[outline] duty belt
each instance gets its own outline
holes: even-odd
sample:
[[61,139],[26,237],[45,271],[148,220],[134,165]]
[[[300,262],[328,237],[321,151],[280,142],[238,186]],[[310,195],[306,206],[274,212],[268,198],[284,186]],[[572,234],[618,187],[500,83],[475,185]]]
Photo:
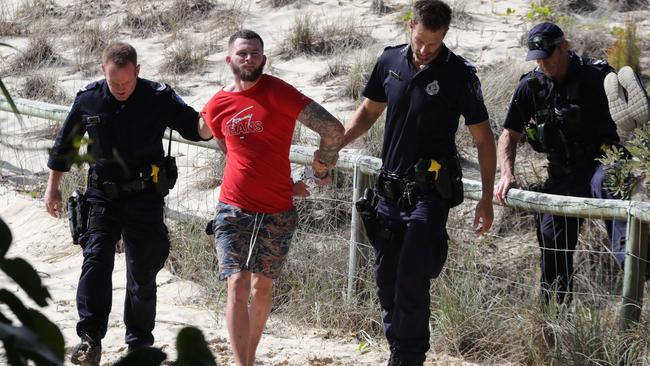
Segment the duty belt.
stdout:
[[101,181],[95,176],[89,176],[89,186],[96,189],[103,191],[109,199],[115,199],[131,195],[148,190],[152,189],[154,185],[150,176],[141,176],[131,181],[124,183],[118,183],[111,181]]
[[434,187],[423,187],[412,178],[404,177],[394,174],[381,171],[376,182],[376,189],[378,194],[384,198],[405,205],[410,206],[414,204],[414,199],[423,194],[431,193]]

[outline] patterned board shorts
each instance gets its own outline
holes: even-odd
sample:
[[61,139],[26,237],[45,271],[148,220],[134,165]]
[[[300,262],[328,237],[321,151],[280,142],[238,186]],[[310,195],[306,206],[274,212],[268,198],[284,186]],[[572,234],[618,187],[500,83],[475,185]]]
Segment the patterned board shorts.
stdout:
[[214,221],[215,241],[219,266],[219,280],[225,280],[231,275],[243,270],[262,274],[274,280],[278,277],[288,255],[291,240],[297,225],[297,212],[293,209],[288,211],[272,214],[257,213],[245,210],[219,201]]

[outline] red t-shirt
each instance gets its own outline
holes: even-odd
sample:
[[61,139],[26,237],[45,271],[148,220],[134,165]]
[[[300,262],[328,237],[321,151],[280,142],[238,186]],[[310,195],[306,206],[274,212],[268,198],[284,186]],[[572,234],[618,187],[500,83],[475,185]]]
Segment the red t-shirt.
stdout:
[[252,88],[239,92],[227,92],[222,89],[211,98],[202,111],[202,115],[216,139],[225,139],[227,149],[225,170],[219,200],[250,211],[265,213],[275,213],[289,210],[293,207],[291,170],[289,156],[292,137],[297,116],[312,100],[285,82],[275,77],[263,74],[261,78]]

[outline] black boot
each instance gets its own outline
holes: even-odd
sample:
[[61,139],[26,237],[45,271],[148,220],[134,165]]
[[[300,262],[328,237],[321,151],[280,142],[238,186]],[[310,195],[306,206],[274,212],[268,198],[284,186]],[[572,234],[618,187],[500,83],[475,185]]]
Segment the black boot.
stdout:
[[388,366],[423,366],[425,359],[425,355],[421,355],[414,357],[409,357],[407,358],[401,357],[395,352],[391,352],[391,354],[388,362]]
[[98,336],[94,338],[82,332],[80,343],[74,347],[71,356],[71,363],[83,366],[99,366],[101,358],[101,341]]

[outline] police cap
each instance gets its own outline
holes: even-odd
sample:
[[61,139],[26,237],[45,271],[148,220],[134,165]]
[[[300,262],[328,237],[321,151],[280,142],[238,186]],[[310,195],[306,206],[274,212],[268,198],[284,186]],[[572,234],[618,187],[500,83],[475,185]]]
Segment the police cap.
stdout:
[[529,50],[525,61],[533,60],[544,59],[550,56],[558,45],[562,43],[565,40],[563,31],[555,24],[548,22],[544,22],[535,26],[529,31],[527,40],[528,50]]

